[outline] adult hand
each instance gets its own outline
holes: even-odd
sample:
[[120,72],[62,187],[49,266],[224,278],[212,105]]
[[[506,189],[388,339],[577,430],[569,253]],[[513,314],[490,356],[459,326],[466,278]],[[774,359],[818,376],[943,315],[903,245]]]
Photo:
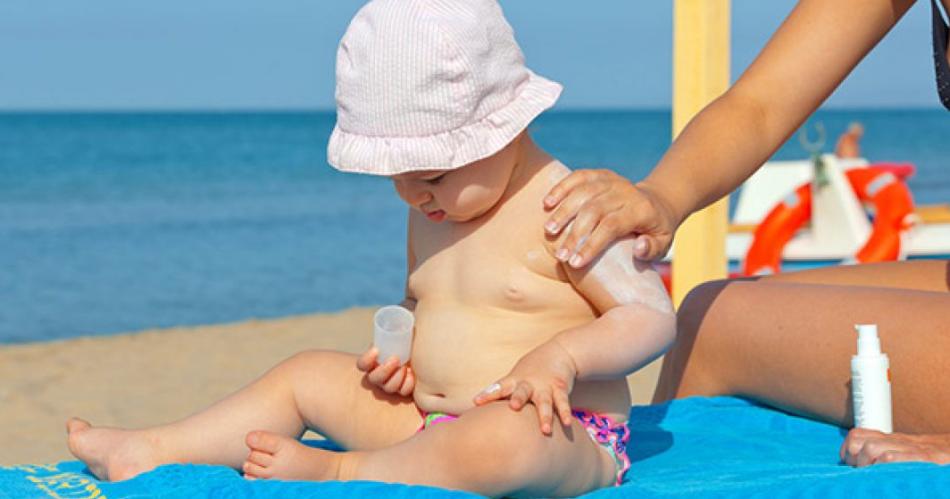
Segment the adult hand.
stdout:
[[569,399],[577,373],[573,359],[567,350],[555,340],[550,340],[531,351],[519,360],[510,373],[476,395],[473,401],[476,405],[482,405],[496,400],[509,399],[509,407],[518,412],[530,402],[536,406],[542,434],[551,435],[555,410],[563,426],[569,426],[573,418]]
[[850,431],[839,452],[842,461],[852,466],[862,467],[875,464],[910,461],[923,461],[944,464],[950,463],[950,434],[931,434],[913,435],[897,433],[887,434],[872,430],[856,428]]
[[616,239],[629,234],[638,234],[634,249],[634,257],[643,260],[655,260],[661,258],[668,252],[679,221],[667,202],[646,183],[634,184],[611,170],[576,170],[563,179],[550,190],[544,201],[545,209],[554,209],[545,226],[546,232],[553,236],[565,231],[560,249],[556,254],[558,258],[576,268],[582,267],[591,261]]
[[411,367],[407,364],[401,366],[397,357],[392,356],[381,364],[378,361],[378,350],[372,346],[357,359],[357,368],[361,371],[366,373],[365,378],[375,386],[390,394],[398,394],[402,396],[409,396],[413,393],[415,382],[415,377]]

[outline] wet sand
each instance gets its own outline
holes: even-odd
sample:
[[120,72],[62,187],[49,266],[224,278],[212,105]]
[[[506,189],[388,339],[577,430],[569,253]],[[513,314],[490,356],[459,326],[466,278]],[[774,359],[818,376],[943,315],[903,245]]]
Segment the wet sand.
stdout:
[[[374,308],[359,308],[332,314],[319,314],[270,320],[256,320],[232,324],[164,329],[125,334],[0,347],[0,465],[55,462],[72,458],[65,445],[64,421],[74,414],[98,424],[134,428],[154,425],[182,418],[208,405],[249,382],[286,357],[306,349],[332,349],[355,353],[363,351],[372,341],[371,320]],[[655,363],[631,376],[631,391],[635,405],[649,402],[660,366]]]

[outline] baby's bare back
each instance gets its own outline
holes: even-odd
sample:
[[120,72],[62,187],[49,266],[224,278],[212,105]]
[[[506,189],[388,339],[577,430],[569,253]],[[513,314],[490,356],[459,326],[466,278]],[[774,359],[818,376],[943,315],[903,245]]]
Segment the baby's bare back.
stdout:
[[[472,407],[472,399],[476,393],[506,374],[523,355],[565,329],[594,320],[598,313],[573,287],[546,246],[543,224],[547,215],[540,202],[549,189],[569,170],[553,161],[519,173],[525,176],[490,212],[470,222],[434,224],[414,211],[410,216],[410,243],[415,263],[409,274],[409,292],[416,300],[416,329],[411,362],[417,378],[414,400],[424,410],[458,414]],[[577,383],[571,395],[572,406],[609,414],[620,420],[625,419],[629,406],[629,396],[625,379]]]

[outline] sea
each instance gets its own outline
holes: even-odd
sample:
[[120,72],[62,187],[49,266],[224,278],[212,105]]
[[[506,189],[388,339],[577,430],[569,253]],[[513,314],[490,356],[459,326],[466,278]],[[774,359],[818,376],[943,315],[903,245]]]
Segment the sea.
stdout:
[[[402,297],[405,275],[405,219],[407,211],[387,179],[335,172],[325,161],[325,148],[336,117],[331,112],[230,112],[66,113],[0,113],[0,344],[42,341],[174,326],[218,323],[303,314],[398,302]],[[649,111],[565,111],[545,113],[530,127],[537,143],[573,168],[611,168],[633,179],[645,176],[670,144],[671,123],[669,110]],[[872,161],[911,162],[918,170],[909,183],[918,204],[950,202],[950,114],[937,110],[821,110],[805,124],[814,142],[819,122],[826,131],[825,152],[833,149],[835,138],[853,121],[864,123],[863,155]],[[808,157],[796,134],[776,154],[774,159],[802,159]]]

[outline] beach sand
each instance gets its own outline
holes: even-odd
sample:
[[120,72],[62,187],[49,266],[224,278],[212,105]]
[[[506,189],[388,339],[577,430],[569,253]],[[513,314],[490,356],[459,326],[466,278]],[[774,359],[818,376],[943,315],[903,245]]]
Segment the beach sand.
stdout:
[[[372,308],[359,308],[332,314],[319,314],[270,320],[255,320],[233,324],[176,328],[115,335],[0,347],[0,465],[55,462],[72,458],[65,445],[64,421],[76,414],[96,424],[133,428],[144,427],[176,420],[203,408],[251,381],[284,358],[305,349],[330,349],[360,353],[371,343]],[[631,392],[635,404],[649,404],[660,366],[656,362],[631,376]]]

